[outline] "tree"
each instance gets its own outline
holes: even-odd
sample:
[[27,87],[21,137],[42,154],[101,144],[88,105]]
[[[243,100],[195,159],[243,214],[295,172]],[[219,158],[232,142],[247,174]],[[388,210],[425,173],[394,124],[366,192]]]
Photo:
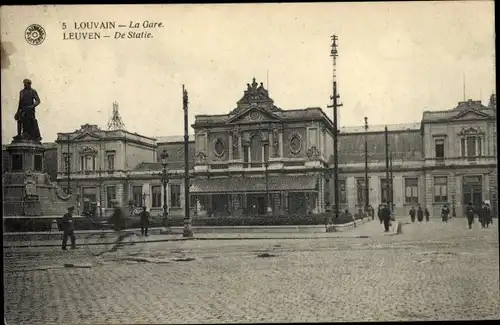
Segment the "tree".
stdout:
[[496,109],[496,98],[495,94],[493,94],[490,96],[489,105],[487,105],[491,108]]

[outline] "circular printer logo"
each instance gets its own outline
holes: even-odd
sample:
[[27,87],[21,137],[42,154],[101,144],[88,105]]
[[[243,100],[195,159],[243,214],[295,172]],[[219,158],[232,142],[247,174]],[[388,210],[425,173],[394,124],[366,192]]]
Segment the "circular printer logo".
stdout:
[[46,33],[44,29],[44,28],[37,24],[33,24],[29,26],[28,26],[25,32],[25,38],[27,42],[31,45],[40,45],[44,41],[46,37]]

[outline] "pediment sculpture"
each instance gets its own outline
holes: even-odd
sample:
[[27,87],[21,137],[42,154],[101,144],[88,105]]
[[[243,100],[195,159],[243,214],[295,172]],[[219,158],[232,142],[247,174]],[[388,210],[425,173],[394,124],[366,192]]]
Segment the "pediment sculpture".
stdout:
[[205,153],[200,151],[201,152],[196,153],[196,163],[199,164],[205,164],[207,161],[207,157]]
[[91,153],[89,154],[97,153],[97,150],[95,148],[88,146],[83,147],[80,151],[82,153],[87,154]]
[[473,127],[465,127],[460,130],[459,135],[473,135],[482,134],[484,133],[481,129],[480,127],[475,128]]
[[253,80],[252,84],[247,84],[247,90],[244,91],[244,94],[242,98],[241,98],[239,102],[245,102],[266,101],[272,101],[269,97],[268,90],[265,89],[262,82],[261,81],[260,85],[257,83],[255,78],[253,78]]
[[311,146],[307,151],[307,157],[310,159],[315,159],[319,157],[320,156],[320,152],[318,148],[315,146]]

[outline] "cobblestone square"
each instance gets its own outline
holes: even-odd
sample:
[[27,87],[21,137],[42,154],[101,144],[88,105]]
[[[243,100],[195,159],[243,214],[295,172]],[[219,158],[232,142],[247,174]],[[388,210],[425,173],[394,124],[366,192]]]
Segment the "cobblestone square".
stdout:
[[[498,319],[500,315],[498,227],[467,229],[465,219],[454,219],[447,224],[435,221],[405,225],[403,234],[395,236],[381,236],[378,221],[371,222],[352,231],[353,236],[304,239],[228,240],[202,240],[140,244],[122,249],[115,253],[106,253],[100,260],[88,255],[84,249],[63,252],[54,247],[5,250],[5,317],[8,324],[55,324],[180,323],[382,321],[478,319]],[[90,268],[61,268],[67,261],[92,264]],[[355,234],[373,232],[366,238],[356,238]]]

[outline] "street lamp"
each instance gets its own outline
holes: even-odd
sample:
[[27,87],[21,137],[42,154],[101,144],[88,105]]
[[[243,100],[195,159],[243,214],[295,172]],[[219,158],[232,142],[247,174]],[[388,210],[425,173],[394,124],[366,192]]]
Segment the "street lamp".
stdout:
[[368,173],[368,153],[367,138],[368,124],[367,117],[364,117],[365,125],[365,212],[368,212],[369,200],[369,192]]
[[164,198],[163,196],[164,201],[163,206],[163,223],[164,227],[168,229],[168,215],[167,194],[167,185],[169,181],[168,176],[167,168],[168,162],[168,152],[164,149],[161,155],[160,155],[162,167],[163,167],[161,177],[161,181],[163,186]]

